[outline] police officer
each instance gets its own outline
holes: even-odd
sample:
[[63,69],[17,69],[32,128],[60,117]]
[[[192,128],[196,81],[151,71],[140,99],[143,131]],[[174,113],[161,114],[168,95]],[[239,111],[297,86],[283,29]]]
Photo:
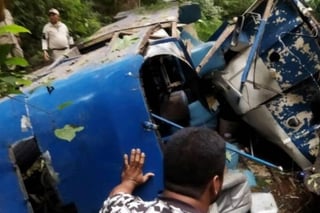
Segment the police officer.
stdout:
[[53,61],[54,60],[55,60],[60,56],[67,52],[69,50],[70,46],[74,44],[73,39],[69,34],[69,31],[66,25],[60,21],[60,14],[58,10],[54,8],[53,8],[49,10],[49,22],[45,25],[43,29],[42,44],[42,48],[44,56],[44,61],[49,61],[52,56]]

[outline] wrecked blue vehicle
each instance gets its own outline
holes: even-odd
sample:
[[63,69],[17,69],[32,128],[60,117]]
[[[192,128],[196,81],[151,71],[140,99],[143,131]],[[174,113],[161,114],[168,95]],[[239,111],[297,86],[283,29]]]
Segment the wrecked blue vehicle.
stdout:
[[218,128],[218,115],[227,107],[271,142],[278,145],[303,169],[311,166],[318,151],[319,139],[316,133],[319,123],[313,106],[319,92],[318,76],[319,68],[319,24],[312,15],[308,7],[298,0],[275,1],[267,0],[256,2],[232,23],[225,23],[205,42],[199,41],[184,28],[201,17],[198,5],[173,6],[168,9],[148,14],[119,12],[116,22],[103,28],[48,67],[35,72],[30,76],[34,82],[30,87],[24,88],[22,94],[0,99],[1,116],[0,121],[1,148],[0,173],[0,212],[97,212],[108,193],[119,181],[122,165],[122,155],[137,146],[147,153],[146,170],[155,173],[155,177],[136,193],[149,200],[162,190],[162,162],[161,145],[179,127],[205,125],[214,129]]

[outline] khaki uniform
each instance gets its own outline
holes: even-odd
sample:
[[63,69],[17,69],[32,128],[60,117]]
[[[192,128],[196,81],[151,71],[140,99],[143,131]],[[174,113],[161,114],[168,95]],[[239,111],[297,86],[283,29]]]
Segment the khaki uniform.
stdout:
[[70,46],[74,44],[73,39],[69,34],[69,30],[65,24],[59,21],[55,24],[48,23],[44,26],[43,30],[42,45],[42,49],[44,50],[48,50],[52,51],[52,56],[54,60],[68,51]]

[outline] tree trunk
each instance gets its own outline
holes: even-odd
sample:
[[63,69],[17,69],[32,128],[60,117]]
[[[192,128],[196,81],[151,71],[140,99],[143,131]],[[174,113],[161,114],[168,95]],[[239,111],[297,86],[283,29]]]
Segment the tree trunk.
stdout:
[[4,0],[0,0],[0,22],[4,21],[5,17],[4,11],[5,7],[5,5]]
[[135,8],[139,6],[139,0],[118,0],[116,1],[117,7],[117,9],[118,7],[120,11],[126,10],[130,10]]

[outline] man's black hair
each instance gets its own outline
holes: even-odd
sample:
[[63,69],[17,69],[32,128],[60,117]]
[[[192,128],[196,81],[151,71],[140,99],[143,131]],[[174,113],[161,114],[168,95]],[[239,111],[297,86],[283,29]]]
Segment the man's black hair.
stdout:
[[222,179],[225,165],[225,141],[214,131],[210,129],[202,127],[189,127],[180,130],[171,136],[164,148],[164,168],[165,188],[171,191],[198,199],[202,194],[210,180],[217,175]]

